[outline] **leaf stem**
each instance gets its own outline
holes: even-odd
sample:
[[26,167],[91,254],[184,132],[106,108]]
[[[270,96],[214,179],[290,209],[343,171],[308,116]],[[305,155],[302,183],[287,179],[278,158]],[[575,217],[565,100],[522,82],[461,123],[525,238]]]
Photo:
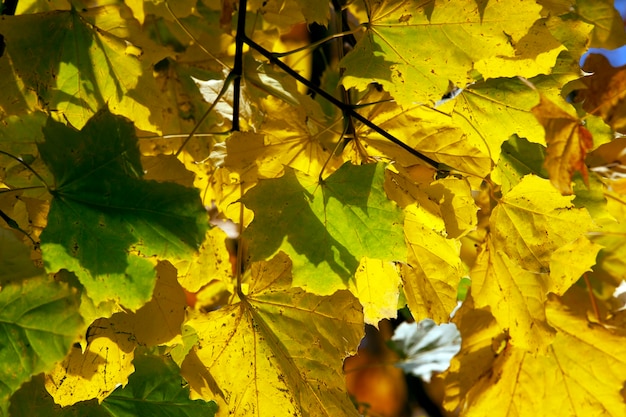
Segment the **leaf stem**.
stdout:
[[6,214],[1,210],[0,211],[0,218],[4,220],[8,225],[10,227],[13,229],[18,231],[25,235],[35,246],[37,244],[36,243],[28,233],[21,228],[17,222]]
[[592,307],[598,323],[602,323],[601,317],[597,303],[595,297],[593,293],[593,289],[591,285],[590,281],[586,273],[583,275],[588,291]]
[[439,163],[411,147],[360,114],[349,105],[347,105],[322,89],[314,85],[301,75],[277,58],[271,53],[248,37],[244,35],[244,39],[245,43],[265,57],[273,64],[280,68],[292,77],[325,99],[348,115],[365,125],[393,143],[437,169],[441,169]]

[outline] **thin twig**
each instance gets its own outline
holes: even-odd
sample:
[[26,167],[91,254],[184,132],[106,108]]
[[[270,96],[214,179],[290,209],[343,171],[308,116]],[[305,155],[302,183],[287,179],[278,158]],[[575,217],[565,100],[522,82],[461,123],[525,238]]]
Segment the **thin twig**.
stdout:
[[224,84],[221,89],[213,103],[211,105],[196,124],[192,130],[187,136],[175,154],[176,157],[178,157],[191,138],[194,136],[195,132],[199,129],[201,125],[211,112],[228,89],[233,79],[232,70],[224,81]]
[[39,179],[45,187],[47,189],[49,189],[49,187],[45,180],[28,164],[19,158],[7,152],[0,150],[0,153],[5,155],[13,159],[23,165]]
[[441,166],[438,162],[426,156],[395,137],[388,132],[366,118],[357,112],[350,106],[345,104],[328,93],[324,90],[314,85],[286,64],[277,58],[270,52],[246,36],[243,41],[266,58],[273,64],[277,66],[299,82],[319,95],[344,112],[379,134],[408,152],[422,160],[428,164],[439,170]]
[[234,67],[231,73],[234,77],[233,110],[232,131],[240,131],[240,123],[239,119],[240,115],[241,82],[243,74],[243,50],[244,42],[246,37],[245,32],[245,25],[247,5],[247,0],[240,0],[239,2],[237,24],[237,30],[235,39],[236,45],[234,63]]

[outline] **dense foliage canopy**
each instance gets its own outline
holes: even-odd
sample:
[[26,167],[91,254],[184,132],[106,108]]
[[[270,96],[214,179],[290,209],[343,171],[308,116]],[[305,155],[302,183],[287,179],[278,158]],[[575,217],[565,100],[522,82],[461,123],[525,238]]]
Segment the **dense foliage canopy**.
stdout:
[[4,4],[0,26],[0,416],[334,416],[360,415],[346,390],[343,359],[356,352],[366,324],[377,325],[406,305],[414,319],[457,324],[463,344],[447,371],[437,376],[445,388],[444,409],[459,416],[625,416],[626,334],[622,304],[613,294],[626,272],[625,99],[626,68],[613,68],[601,55],[590,55],[581,69],[581,57],[589,47],[614,48],[626,43],[623,21],[609,0],[362,0],[329,2],[308,0],[21,0]]

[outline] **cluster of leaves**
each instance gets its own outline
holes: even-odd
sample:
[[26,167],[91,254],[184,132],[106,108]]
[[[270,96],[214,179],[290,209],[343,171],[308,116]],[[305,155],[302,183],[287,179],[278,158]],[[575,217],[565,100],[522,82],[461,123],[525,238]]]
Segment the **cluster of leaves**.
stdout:
[[[621,313],[610,297],[625,272],[626,200],[622,167],[626,68],[613,68],[600,56],[589,57],[582,72],[578,61],[588,46],[612,48],[626,43],[622,21],[609,0],[465,0],[421,2],[414,0],[367,0],[319,2],[308,0],[146,0],[52,1],[20,0],[14,16],[0,15],[0,332],[0,415],[214,415],[303,415],[359,415],[346,392],[341,362],[359,346],[364,324],[395,316],[398,307],[406,304],[415,318],[447,323],[460,298],[466,299],[453,318],[462,336],[461,350],[441,377],[446,387],[445,408],[464,416],[625,416],[626,334]],[[337,52],[315,88],[308,80],[301,61],[314,48],[289,39],[295,27],[314,22],[327,26]],[[212,225],[235,223],[240,233],[236,252],[227,250],[227,233]],[[459,286],[471,279],[469,295],[459,297]],[[354,39],[354,46],[345,51],[343,39]]]

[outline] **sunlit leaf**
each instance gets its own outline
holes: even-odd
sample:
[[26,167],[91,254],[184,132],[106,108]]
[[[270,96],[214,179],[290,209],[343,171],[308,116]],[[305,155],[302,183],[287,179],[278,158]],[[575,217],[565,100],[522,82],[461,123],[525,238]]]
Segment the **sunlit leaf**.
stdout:
[[[383,261],[405,260],[406,254],[402,234],[402,211],[386,197],[383,187],[385,166],[380,163],[361,166],[346,164],[323,181],[292,170],[286,170],[285,175],[278,179],[262,181],[242,198],[247,207],[255,211],[255,219],[243,234],[250,242],[250,255],[253,260],[269,259],[281,249],[290,256],[294,265],[294,285],[319,294],[331,294],[338,289],[346,288],[347,283],[357,269],[360,259],[365,256]],[[278,215],[283,220],[279,223],[274,223]]]
[[500,250],[504,251],[510,259],[524,269],[538,273],[548,272],[550,259],[554,251],[586,234],[592,228],[592,220],[586,209],[576,208],[572,202],[572,197],[562,196],[548,181],[528,174],[521,182],[504,196],[491,215],[490,222],[494,245]]
[[[78,313],[79,299],[78,293],[64,284],[56,282],[47,276],[42,269],[36,268],[28,260],[29,249],[21,244],[8,230],[0,229],[1,242],[5,245],[10,244],[12,249],[5,251],[0,259],[0,341],[0,415],[6,415],[10,395],[32,376],[52,369],[55,363],[65,357],[77,335],[84,327],[83,321]],[[4,255],[12,252],[15,257],[11,259]]]
[[593,148],[593,139],[590,132],[582,125],[577,117],[570,114],[544,97],[542,97],[539,105],[533,108],[533,113],[544,127],[546,134],[547,151],[545,166],[553,185],[564,195],[573,193],[571,182],[575,171],[579,171],[588,185],[588,173],[585,159],[587,152]]
[[129,333],[121,331],[118,327],[116,315],[109,319],[98,319],[89,327],[87,337],[88,344],[84,353],[80,347],[75,345],[67,357],[56,365],[46,376],[45,385],[46,389],[52,396],[56,404],[66,406],[96,398],[100,403],[119,386],[125,386],[128,381],[128,376],[134,372],[133,361],[136,344]]
[[363,307],[364,319],[365,323],[377,327],[380,320],[387,318],[396,318],[398,305],[399,289],[401,282],[399,272],[393,263],[363,257],[355,274],[355,287],[352,291],[358,299]]
[[[378,82],[404,107],[423,102],[436,102],[447,92],[449,82],[463,88],[471,79],[469,73],[477,65],[485,77],[495,77],[505,72],[505,77],[518,74],[508,74],[506,60],[515,61],[520,48],[528,48],[528,55],[535,58],[553,48],[559,48],[558,43],[548,44],[534,41],[527,45],[523,43],[539,16],[540,6],[534,3],[524,3],[504,1],[481,4],[471,0],[452,3],[440,1],[424,4],[411,0],[392,0],[381,2],[366,1],[369,20],[365,25],[367,30],[353,51],[340,62],[346,69],[343,79],[343,85],[363,90],[369,83]],[[542,69],[534,62],[525,68],[525,76],[532,77],[550,67],[550,63]],[[497,57],[501,60],[496,68],[488,68],[479,65]],[[407,38],[420,39],[420,42],[406,42]],[[556,54],[552,53],[547,62],[556,60]]]
[[[547,305],[546,311],[549,324],[556,329],[555,338],[545,355],[535,356],[515,346],[488,318],[489,314],[483,310],[475,310],[465,315],[461,322],[460,329],[463,339],[462,345],[467,354],[454,359],[447,380],[451,388],[447,393],[446,408],[453,409],[460,406],[465,411],[463,416],[481,416],[486,413],[496,416],[550,416],[554,415],[571,416],[594,415],[619,416],[626,412],[626,407],[621,392],[626,364],[623,359],[624,346],[621,333],[587,321],[577,313],[577,309],[563,305],[557,300],[551,300]],[[459,369],[471,370],[460,375]]]
[[[212,397],[233,415],[263,416],[284,415],[357,415],[356,410],[344,392],[345,385],[341,364],[344,357],[355,351],[363,332],[363,317],[357,300],[348,291],[340,291],[328,297],[321,297],[291,286],[291,263],[285,254],[279,254],[270,261],[253,264],[247,293],[236,303],[212,312],[192,318],[188,324],[198,332],[199,346],[189,360],[195,367],[182,367],[183,375],[189,382],[192,390],[205,397]],[[197,366],[206,367],[206,373],[195,371]]]

